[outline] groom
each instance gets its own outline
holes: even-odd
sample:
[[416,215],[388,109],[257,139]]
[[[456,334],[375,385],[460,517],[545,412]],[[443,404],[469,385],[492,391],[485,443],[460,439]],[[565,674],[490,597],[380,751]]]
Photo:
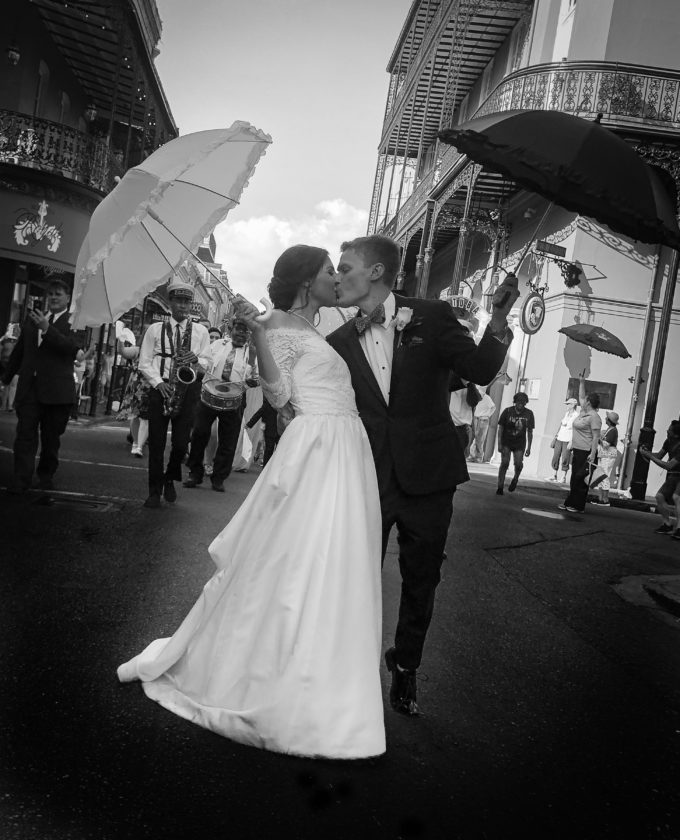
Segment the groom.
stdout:
[[391,292],[400,264],[399,244],[384,236],[371,235],[342,244],[338,269],[337,294],[340,307],[359,306],[360,313],[326,338],[334,349],[344,358],[350,370],[359,413],[367,431],[375,461],[381,501],[383,532],[383,562],[391,528],[397,526],[402,589],[394,646],[385,653],[386,663],[392,677],[389,701],[395,710],[406,715],[417,715],[416,672],[420,664],[426,634],[430,623],[452,511],[453,495],[457,485],[469,479],[464,454],[449,413],[449,375],[452,370],[465,379],[483,385],[492,381],[502,364],[512,337],[505,318],[519,295],[515,275],[509,275],[494,296],[493,316],[478,347],[456,318],[450,305],[443,301],[406,298]]

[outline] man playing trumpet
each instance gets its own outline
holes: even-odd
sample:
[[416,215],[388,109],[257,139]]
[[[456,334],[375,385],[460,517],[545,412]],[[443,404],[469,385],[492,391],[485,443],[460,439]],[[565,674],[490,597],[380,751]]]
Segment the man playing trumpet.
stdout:
[[[174,503],[177,497],[173,481],[182,481],[181,466],[187,451],[197,396],[200,384],[195,381],[195,365],[207,367],[210,363],[208,331],[202,324],[192,322],[189,316],[194,295],[193,286],[175,279],[168,287],[171,315],[170,320],[151,324],[144,335],[140,351],[138,369],[150,384],[149,407],[149,449],[148,470],[149,494],[144,507],[159,508],[162,495],[168,503]],[[164,455],[169,422],[172,423],[170,458],[164,470]]]

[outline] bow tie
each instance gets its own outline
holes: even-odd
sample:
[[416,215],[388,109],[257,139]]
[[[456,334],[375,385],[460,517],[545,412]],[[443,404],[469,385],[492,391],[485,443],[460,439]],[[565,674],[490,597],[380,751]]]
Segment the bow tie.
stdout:
[[385,313],[384,306],[381,302],[369,315],[356,315],[354,321],[354,325],[359,335],[362,335],[370,325],[372,323],[376,323],[381,324],[385,322]]

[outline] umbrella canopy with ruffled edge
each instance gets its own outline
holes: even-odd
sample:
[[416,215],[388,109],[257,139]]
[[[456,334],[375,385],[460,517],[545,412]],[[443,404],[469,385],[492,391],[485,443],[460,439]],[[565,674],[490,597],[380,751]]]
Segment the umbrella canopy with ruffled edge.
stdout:
[[577,342],[591,347],[594,349],[605,352],[624,358],[630,358],[631,355],[621,340],[613,334],[602,327],[586,324],[576,324],[560,328],[558,331]]
[[77,260],[71,316],[73,328],[80,329],[113,322],[166,280],[238,202],[259,160],[271,142],[271,137],[248,123],[237,121],[230,128],[210,130],[184,135],[163,145],[139,165],[129,170],[113,190],[95,209]]
[[487,169],[503,174],[524,187],[571,211],[593,218],[617,232],[646,243],[658,243],[680,248],[680,235],[673,201],[658,172],[644,161],[629,144],[597,121],[590,121],[559,111],[533,110],[517,110],[493,114],[473,119],[456,127],[439,131],[439,138]]

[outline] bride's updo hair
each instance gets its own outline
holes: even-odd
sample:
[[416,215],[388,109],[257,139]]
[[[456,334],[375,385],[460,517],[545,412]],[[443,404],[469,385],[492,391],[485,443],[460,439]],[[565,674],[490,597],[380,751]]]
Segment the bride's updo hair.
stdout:
[[317,247],[300,244],[291,247],[282,253],[275,263],[273,275],[268,287],[268,294],[274,308],[286,311],[290,309],[300,289],[304,283],[313,280],[322,268],[328,255],[327,250]]

